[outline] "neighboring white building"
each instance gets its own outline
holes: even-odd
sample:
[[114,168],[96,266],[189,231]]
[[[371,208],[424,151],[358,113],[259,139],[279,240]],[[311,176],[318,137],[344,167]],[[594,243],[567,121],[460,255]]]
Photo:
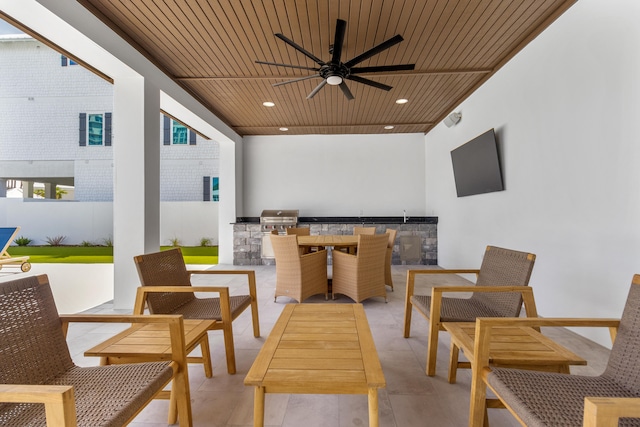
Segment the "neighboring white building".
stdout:
[[[33,182],[44,183],[47,198],[55,198],[55,185],[74,186],[74,200],[86,202],[113,201],[113,146],[117,144],[117,116],[113,114],[113,88],[111,83],[29,36],[21,35],[0,35],[0,176],[0,197],[6,197],[5,180],[18,180],[29,183],[24,188],[25,197],[32,197]],[[219,147],[217,142],[206,139],[166,116],[160,115],[158,123],[161,128],[160,201],[202,201],[217,200],[217,187],[219,172]]]

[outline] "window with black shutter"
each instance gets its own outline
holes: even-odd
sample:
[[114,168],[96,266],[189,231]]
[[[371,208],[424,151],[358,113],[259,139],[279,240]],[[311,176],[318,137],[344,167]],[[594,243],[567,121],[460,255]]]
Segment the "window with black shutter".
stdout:
[[79,116],[79,146],[86,146],[86,137],[87,139],[86,124],[87,122],[86,113],[80,113]]
[[104,127],[105,127],[104,134],[104,145],[107,146],[111,146],[112,144],[112,113],[105,113],[105,117],[104,115],[105,120]]
[[203,201],[210,201],[210,197],[211,193],[210,186],[211,181],[209,180],[212,179],[208,176],[204,176],[203,179]]

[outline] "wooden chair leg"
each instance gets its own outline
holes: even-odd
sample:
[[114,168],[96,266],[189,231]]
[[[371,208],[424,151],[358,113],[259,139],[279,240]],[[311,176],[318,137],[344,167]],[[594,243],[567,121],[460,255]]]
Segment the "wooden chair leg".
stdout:
[[225,350],[227,365],[227,370],[229,374],[235,374],[236,372],[235,354],[234,345],[233,333],[231,325],[225,325],[223,329],[225,346]]
[[213,376],[211,359],[209,342],[207,333],[203,338],[200,343],[200,347],[202,356],[202,361],[204,368],[206,378],[210,378]]
[[429,376],[435,376],[437,356],[438,344],[439,325],[431,319],[429,323],[429,327],[428,348],[427,352],[426,373]]
[[448,382],[452,384],[456,383],[457,377],[457,371],[459,356],[459,348],[456,344],[452,342],[450,352],[449,370],[448,377]]
[[257,300],[253,300],[251,303],[251,310],[253,326],[254,336],[256,338],[260,337],[259,317],[258,316],[258,304]]

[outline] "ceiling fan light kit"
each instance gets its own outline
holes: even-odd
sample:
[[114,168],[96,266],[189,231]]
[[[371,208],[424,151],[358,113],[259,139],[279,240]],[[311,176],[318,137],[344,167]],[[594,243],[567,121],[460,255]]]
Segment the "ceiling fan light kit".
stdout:
[[329,62],[323,61],[296,43],[280,33],[274,35],[315,62],[319,67],[310,67],[261,61],[255,61],[260,64],[316,71],[315,74],[282,82],[276,83],[272,86],[277,86],[319,77],[323,79],[317,87],[306,98],[311,99],[327,84],[340,87],[345,97],[349,100],[354,99],[353,95],[344,80],[353,81],[387,91],[393,87],[356,75],[362,73],[369,73],[413,70],[416,64],[406,64],[360,67],[354,66],[403,41],[402,36],[397,35],[377,45],[346,62],[341,61],[346,25],[346,20],[337,19],[334,42],[330,47],[329,52],[332,56]]

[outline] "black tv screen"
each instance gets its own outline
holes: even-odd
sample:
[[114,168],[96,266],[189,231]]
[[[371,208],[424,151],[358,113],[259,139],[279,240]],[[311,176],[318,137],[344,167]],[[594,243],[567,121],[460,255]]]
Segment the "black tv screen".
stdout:
[[457,148],[451,151],[451,155],[455,182],[458,197],[500,191],[504,190],[497,145],[493,128]]

